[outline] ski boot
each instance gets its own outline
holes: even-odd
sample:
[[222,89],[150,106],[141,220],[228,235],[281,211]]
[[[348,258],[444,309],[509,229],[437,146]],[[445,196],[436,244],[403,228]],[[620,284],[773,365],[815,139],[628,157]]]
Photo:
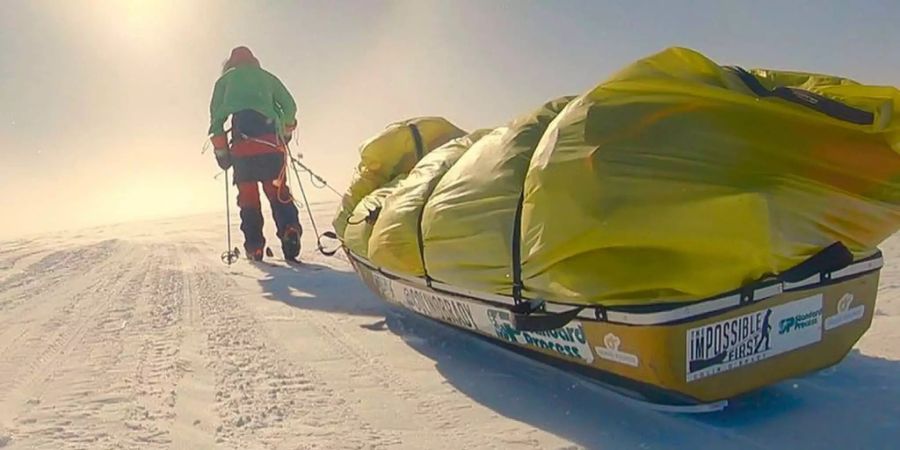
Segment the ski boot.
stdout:
[[263,261],[264,249],[262,246],[258,248],[245,248],[247,258],[253,261]]
[[288,227],[284,233],[282,239],[282,249],[285,260],[289,262],[298,263],[297,256],[298,258],[301,248],[300,237],[301,237],[299,229],[295,227]]

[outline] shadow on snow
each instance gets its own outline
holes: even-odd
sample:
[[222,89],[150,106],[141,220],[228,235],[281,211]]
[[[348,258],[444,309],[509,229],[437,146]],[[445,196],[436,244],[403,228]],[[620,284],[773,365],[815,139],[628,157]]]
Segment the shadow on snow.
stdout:
[[454,388],[497,413],[542,429],[589,448],[867,448],[895,448],[900,436],[896,421],[900,416],[900,362],[865,356],[855,350],[839,365],[800,379],[784,382],[734,399],[724,412],[699,415],[678,415],[655,412],[616,398],[582,378],[533,361],[472,335],[383,302],[362,283],[354,272],[336,270],[324,265],[313,264],[308,268],[285,268],[266,265],[260,266],[273,277],[259,281],[269,298],[298,308],[373,318],[372,324],[362,326],[373,332],[390,332],[399,336],[413,349],[434,361],[436,368]]

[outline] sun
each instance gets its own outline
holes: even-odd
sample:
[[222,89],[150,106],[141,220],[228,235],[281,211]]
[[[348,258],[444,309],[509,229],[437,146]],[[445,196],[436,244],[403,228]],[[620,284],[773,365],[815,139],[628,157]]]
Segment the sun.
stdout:
[[122,40],[121,44],[130,44],[144,46],[160,41],[159,37],[173,32],[174,28],[182,18],[183,8],[179,7],[179,3],[165,0],[103,0],[96,10],[100,13],[102,22],[115,34],[115,38]]

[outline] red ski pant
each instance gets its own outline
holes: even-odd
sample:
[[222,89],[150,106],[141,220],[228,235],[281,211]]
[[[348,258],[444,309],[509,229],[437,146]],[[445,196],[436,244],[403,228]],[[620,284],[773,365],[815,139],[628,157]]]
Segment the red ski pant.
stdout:
[[[279,202],[279,189],[275,184],[275,180],[270,180],[261,182],[255,181],[238,182],[238,205],[240,209],[250,208],[257,209],[261,208],[261,204],[259,190],[259,184],[262,184],[264,192],[269,201],[271,206],[275,207]],[[292,200],[291,193],[286,185],[281,188],[281,199],[288,203]]]
[[266,241],[263,235],[263,219],[258,184],[262,183],[264,192],[269,202],[276,227],[276,235],[280,240],[290,228],[296,230],[298,234],[303,233],[299,223],[298,212],[293,200],[289,187],[285,185],[280,187],[275,184],[275,180],[267,180],[265,181],[250,181],[238,182],[238,204],[242,221],[241,228],[245,237],[245,249],[250,250],[264,247]]

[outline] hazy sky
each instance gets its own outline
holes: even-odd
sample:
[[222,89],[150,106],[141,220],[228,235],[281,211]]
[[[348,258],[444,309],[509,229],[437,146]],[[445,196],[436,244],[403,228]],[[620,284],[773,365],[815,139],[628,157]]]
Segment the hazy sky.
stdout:
[[[417,115],[442,115],[466,129],[499,125],[557,95],[580,94],[633,60],[674,45],[691,47],[723,64],[827,72],[877,84],[900,85],[900,0],[817,1],[551,0],[268,1],[132,0],[85,1],[3,0],[0,11],[0,237],[145,217],[224,209],[223,189],[211,153],[200,155],[206,139],[209,97],[222,63],[233,46],[248,45],[266,68],[281,78],[299,102],[300,146],[305,162],[343,192],[357,161],[358,144],[391,123]],[[327,191],[315,191],[312,199],[324,199]]]

